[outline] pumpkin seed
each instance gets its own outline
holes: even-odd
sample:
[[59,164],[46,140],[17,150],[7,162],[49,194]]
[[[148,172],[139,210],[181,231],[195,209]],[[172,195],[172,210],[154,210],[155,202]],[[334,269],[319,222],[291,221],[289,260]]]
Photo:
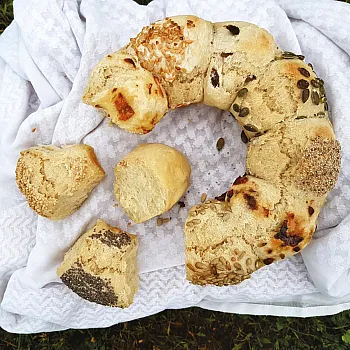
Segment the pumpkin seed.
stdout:
[[318,92],[314,90],[313,92],[312,90],[311,97],[312,101],[315,105],[319,105],[320,102],[320,98],[318,93],[316,93]]
[[320,94],[321,96],[325,96],[325,90],[324,86],[321,85],[319,88]]
[[239,112],[240,110],[240,108],[238,104],[233,104],[232,109],[234,110],[232,111]]
[[244,132],[243,130],[241,133],[241,138],[242,142],[246,144],[246,142],[247,144],[249,140],[248,139],[248,138]]
[[246,117],[249,113],[249,109],[246,107],[245,107],[241,109],[238,116],[241,117]]
[[224,138],[219,138],[216,145],[217,150],[220,151],[223,149],[225,142]]
[[319,88],[320,86],[319,82],[317,80],[313,79],[311,81],[311,85],[316,88]]
[[297,87],[300,89],[307,89],[309,86],[309,82],[303,79],[300,79],[297,83]]
[[259,131],[257,127],[251,124],[247,124],[242,127],[248,131],[253,132],[257,132]]
[[247,92],[248,94],[248,90],[247,88],[243,88],[238,92],[237,96],[242,98],[242,97],[246,96]]
[[304,103],[309,99],[310,93],[309,89],[304,89],[302,92],[302,102]]
[[310,78],[310,73],[307,69],[300,67],[299,66],[298,70],[302,75],[308,78],[309,76]]
[[320,86],[324,86],[324,81],[320,78],[316,78],[316,79],[318,82]]

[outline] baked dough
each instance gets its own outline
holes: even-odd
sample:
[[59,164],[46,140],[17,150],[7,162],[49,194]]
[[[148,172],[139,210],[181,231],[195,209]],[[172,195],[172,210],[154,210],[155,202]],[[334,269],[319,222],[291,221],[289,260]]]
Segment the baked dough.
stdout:
[[140,223],[168,211],[181,197],[189,186],[191,170],[188,160],[182,153],[175,149],[166,145],[160,144],[142,144],[125,156],[117,165],[114,171],[115,175],[114,192],[117,199],[120,205],[130,218],[136,223]]
[[123,51],[111,54],[101,60],[92,72],[88,86],[83,97],[84,102],[104,111],[105,115],[114,123],[120,127],[134,133],[145,134],[151,131],[168,110],[168,104],[166,94],[158,78],[140,66],[137,56],[128,54]]
[[105,173],[99,163],[92,147],[88,145],[79,144],[60,148],[53,145],[33,147],[21,152],[21,155],[17,163],[16,172],[16,181],[19,189],[25,196],[30,207],[40,215],[53,220],[59,220],[68,216],[78,209],[87,198],[89,194],[94,188],[104,177]]
[[84,299],[103,305],[125,308],[131,305],[139,286],[137,263],[137,251],[138,247],[137,236],[130,234],[115,227],[110,226],[102,220],[98,220],[94,227],[82,235],[64,256],[64,260],[57,270],[57,272],[62,281],[74,292]]
[[[185,227],[187,277],[192,283],[222,285],[239,283],[260,267],[295,254],[305,247],[311,239],[315,229],[318,215],[328,193],[335,185],[340,167],[340,147],[328,118],[328,104],[323,80],[318,78],[311,65],[304,62],[304,56],[280,50],[269,32],[252,24],[243,22],[211,23],[193,16],[175,16],[146,26],[123,50],[137,57],[141,66],[158,78],[166,92],[170,108],[201,102],[229,111],[242,127],[242,140],[249,142],[247,158],[247,174],[237,179],[225,195],[191,208]],[[139,179],[136,175],[130,175],[133,180]]]

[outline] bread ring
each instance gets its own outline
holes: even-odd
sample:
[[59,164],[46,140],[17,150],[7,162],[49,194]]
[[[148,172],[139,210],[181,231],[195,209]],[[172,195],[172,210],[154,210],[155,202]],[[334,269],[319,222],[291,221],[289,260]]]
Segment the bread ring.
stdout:
[[[174,108],[200,102],[230,111],[242,127],[248,144],[247,165],[247,174],[237,179],[225,194],[191,208],[185,225],[187,279],[196,284],[211,284],[220,286],[240,283],[261,267],[296,254],[309,243],[315,230],[318,215],[328,193],[335,185],[340,167],[340,147],[328,118],[328,107],[323,80],[317,77],[311,65],[304,64],[304,56],[280,51],[270,33],[253,24],[242,22],[212,23],[193,16],[175,16],[154,23],[146,27],[124,48],[114,56],[118,57],[123,53],[135,62],[135,76],[129,73],[131,69],[120,67],[102,85],[96,77],[104,66],[110,66],[106,57],[94,69],[83,100],[96,107],[96,102],[110,114],[111,119],[121,127],[136,133],[148,133],[167,111],[167,107]],[[109,93],[114,89],[122,89],[126,110],[129,104],[135,112],[125,124],[114,96]],[[134,80],[149,83],[152,79],[164,89],[165,94],[156,98],[150,94],[144,93],[144,87],[131,87]],[[108,95],[108,103],[104,104],[104,98]],[[140,99],[134,98],[140,92]]]

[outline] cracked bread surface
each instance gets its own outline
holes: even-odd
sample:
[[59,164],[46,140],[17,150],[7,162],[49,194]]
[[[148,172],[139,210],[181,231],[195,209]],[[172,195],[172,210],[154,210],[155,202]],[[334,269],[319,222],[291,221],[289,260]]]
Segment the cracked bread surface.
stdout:
[[61,148],[53,145],[33,147],[21,152],[16,168],[16,180],[19,190],[23,193],[27,200],[29,206],[40,215],[53,220],[59,220],[68,216],[78,209],[87,198],[89,194],[98,184],[104,177],[105,173],[99,163],[92,147],[88,145],[80,144],[78,145],[72,145]]
[[139,286],[137,263],[137,251],[138,247],[137,236],[123,231],[116,227],[112,227],[102,220],[98,220],[94,227],[89,230],[81,236],[65,255],[62,263],[57,270],[58,275],[67,287],[84,299],[103,305],[116,307],[125,308],[131,305]]
[[214,35],[213,40],[211,61],[204,82],[204,103],[224,110],[228,110],[237,96],[238,91],[262,74],[266,66],[280,54],[280,51],[275,43],[273,36],[263,29],[253,24],[244,22],[220,22],[213,24]]

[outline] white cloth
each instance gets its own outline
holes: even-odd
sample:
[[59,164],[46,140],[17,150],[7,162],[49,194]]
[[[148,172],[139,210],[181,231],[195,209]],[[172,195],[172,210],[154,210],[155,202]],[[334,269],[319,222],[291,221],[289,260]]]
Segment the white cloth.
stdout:
[[[146,7],[138,5],[131,0],[58,0],[54,1],[28,0],[14,0],[15,20],[0,38],[0,157],[1,161],[0,178],[0,326],[9,331],[26,333],[72,328],[103,327],[156,313],[164,309],[197,306],[229,312],[260,314],[304,316],[331,314],[350,308],[350,234],[350,185],[350,110],[347,105],[350,86],[350,5],[334,1],[246,0],[204,1],[200,0],[154,1]],[[185,279],[183,226],[187,209],[198,201],[201,193],[207,192],[209,197],[222,193],[236,177],[244,172],[245,146],[241,143],[239,127],[228,113],[201,104],[169,112],[150,134],[141,136],[130,134],[116,127],[110,127],[93,108],[82,103],[81,98],[90,71],[100,58],[120,48],[144,26],[158,19],[177,14],[193,14],[212,21],[237,20],[253,22],[270,31],[281,49],[305,54],[318,74],[325,79],[335,132],[342,145],[342,170],[336,187],[329,197],[319,219],[319,229],[310,245],[298,256],[266,267],[238,286],[222,287],[202,287],[190,285]],[[55,272],[65,252],[86,228],[98,218],[102,218],[110,223],[137,234],[140,240],[139,261],[141,284],[133,305],[123,310],[101,306],[81,299],[60,282]],[[59,145],[80,142],[92,145],[107,175],[77,212],[63,221],[53,222],[38,216],[30,210],[16,186],[14,171],[20,151],[34,145],[53,143]],[[155,218],[143,224],[128,226],[129,220],[120,208],[114,206],[115,201],[112,189],[114,165],[136,145],[145,142],[160,142],[176,147],[188,156],[193,168],[192,183],[184,198],[186,208],[175,207],[162,217],[172,217],[169,224],[157,227]],[[214,146],[219,136],[226,139],[225,147],[219,155]]]

